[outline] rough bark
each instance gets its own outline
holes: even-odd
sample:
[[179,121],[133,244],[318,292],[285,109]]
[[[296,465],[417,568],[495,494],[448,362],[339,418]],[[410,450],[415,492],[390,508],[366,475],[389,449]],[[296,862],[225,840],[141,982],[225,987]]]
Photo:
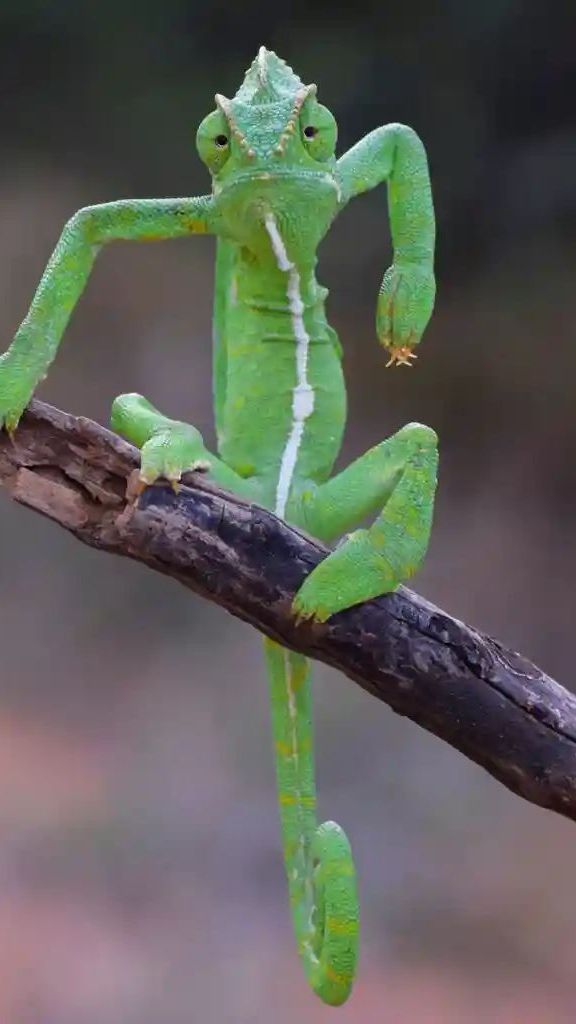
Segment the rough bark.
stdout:
[[406,588],[337,615],[326,625],[297,624],[291,614],[291,599],[304,578],[327,553],[323,545],[288,526],[269,511],[213,488],[201,474],[190,474],[177,495],[165,484],[148,488],[136,502],[126,497],[127,486],[138,463],[137,450],[88,419],[74,417],[34,400],[13,439],[0,434],[0,481],[15,500],[44,514],[95,548],[136,559],[173,578],[285,645],[334,666],[374,696],[455,747],[515,793],[536,804],[576,819],[576,698],[528,660],[444,612]]

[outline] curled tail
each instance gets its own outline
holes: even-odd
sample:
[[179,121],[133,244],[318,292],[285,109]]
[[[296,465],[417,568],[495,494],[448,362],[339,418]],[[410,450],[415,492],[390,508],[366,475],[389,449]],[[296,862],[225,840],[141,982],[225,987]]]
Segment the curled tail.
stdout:
[[278,791],[285,867],[288,880],[291,912],[300,955],[311,987],[325,1002],[334,1005],[342,1004],[349,995],[355,975],[358,941],[358,906],[354,865],[348,840],[343,830],[334,821],[317,825],[312,739],[310,673],[308,659],[266,639],[264,643],[269,676]]

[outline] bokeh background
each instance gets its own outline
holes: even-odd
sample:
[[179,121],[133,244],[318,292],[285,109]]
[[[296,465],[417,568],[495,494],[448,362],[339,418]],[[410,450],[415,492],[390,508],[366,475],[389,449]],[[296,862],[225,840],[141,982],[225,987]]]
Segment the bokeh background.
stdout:
[[[367,1024],[571,1023],[576,1014],[576,834],[571,824],[518,800],[458,754],[322,666],[315,673],[320,814],[342,821],[353,840],[362,896],[363,942],[359,979],[351,1003],[339,1012],[325,1008],[308,993],[293,949],[280,856],[266,690],[257,636],[240,623],[144,568],[87,550],[58,528],[0,496],[0,1021],[4,1024],[178,1024],[193,1022],[341,1021]],[[202,194],[209,180],[193,149],[194,129],[217,91],[232,94],[261,42],[280,52],[335,111],[341,127],[341,151],[378,124],[401,119],[418,129],[429,151],[438,217],[438,303],[415,371],[387,372],[372,329],[376,294],[389,254],[384,188],[357,201],[344,212],[321,251],[321,279],[331,288],[330,313],[344,343],[351,412],[342,463],[414,418],[434,425],[442,441],[441,484],[432,548],[416,585],[427,597],[536,659],[570,687],[573,681],[576,574],[575,250],[576,194],[574,7],[512,0],[352,5],[345,11],[323,2],[274,5],[102,0],[96,5],[69,0],[2,0],[0,7],[0,327],[5,348],[21,319],[64,221],[80,206],[117,197]],[[197,424],[211,444],[210,333],[213,241],[199,238],[150,246],[117,245],[102,254],[41,397],[106,423],[111,398],[124,390],[140,390],[167,412]]]

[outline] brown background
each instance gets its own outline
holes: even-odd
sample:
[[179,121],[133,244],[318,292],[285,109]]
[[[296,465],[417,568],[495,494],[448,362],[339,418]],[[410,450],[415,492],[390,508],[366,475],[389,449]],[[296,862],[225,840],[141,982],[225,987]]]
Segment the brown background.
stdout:
[[[341,150],[380,122],[404,120],[420,131],[430,153],[439,225],[437,310],[414,372],[385,372],[373,329],[375,297],[389,254],[384,189],[356,202],[344,213],[321,251],[321,278],[331,288],[330,313],[344,344],[351,410],[343,462],[414,418],[432,424],[442,437],[441,487],[432,548],[416,586],[426,596],[533,657],[570,687],[576,611],[574,343],[576,195],[574,20],[570,5],[504,2],[383,5],[356,3],[344,14],[323,3],[286,8],[121,0],[93,4],[5,0],[0,9],[0,326],[7,346],[65,220],[81,205],[127,196],[197,194],[209,184],[192,146],[195,127],[218,91],[231,94],[262,41],[286,58],[333,109],[341,125]],[[61,530],[0,498],[0,559],[0,1021],[10,1024],[178,1024],[191,1021],[318,1022],[337,1018],[309,995],[296,960],[288,922],[278,838],[265,685],[257,637],[225,614],[138,566],[84,550]],[[362,886],[363,944],[358,986],[338,1021],[366,1024],[424,1021],[431,1024],[557,1024],[572,1021],[576,992],[576,834],[572,825],[513,797],[473,765],[325,668],[318,668],[316,692],[320,810],[344,824],[353,841]],[[114,394],[135,389],[213,438],[210,390],[210,301],[213,242],[202,238],[147,247],[119,245],[102,255],[41,397],[104,422]]]

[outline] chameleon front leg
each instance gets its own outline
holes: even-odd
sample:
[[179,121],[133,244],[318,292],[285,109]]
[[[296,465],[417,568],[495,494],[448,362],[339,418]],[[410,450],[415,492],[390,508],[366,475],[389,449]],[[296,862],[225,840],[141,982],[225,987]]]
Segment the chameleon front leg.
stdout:
[[243,478],[222,461],[207,450],[201,434],[194,426],[168,418],[160,412],[145,398],[137,394],[124,394],[115,399],[111,412],[111,428],[141,449],[140,478],[144,484],[150,484],[162,477],[176,484],[184,471],[198,469],[207,470],[214,481],[220,486],[241,496],[252,499],[257,497],[255,484],[252,480]]
[[390,364],[410,365],[410,359],[415,358],[414,348],[419,342],[432,313],[435,294],[434,261],[435,220],[426,153],[419,137],[411,128],[401,124],[391,124],[372,131],[338,160],[337,171],[341,185],[343,203],[385,181],[388,187],[389,216],[395,261],[384,276],[377,303],[376,323],[377,335],[390,354]]
[[416,572],[426,552],[432,520],[438,458],[436,433],[428,427],[413,422],[362,456],[341,473],[312,492],[305,493],[297,510],[297,522],[312,534],[328,541],[340,535],[380,508],[380,513],[371,527],[354,532],[311,572],[296,595],[294,609],[299,617],[325,621],[334,613],[393,590]]
[[97,254],[103,245],[114,240],[146,241],[173,238],[212,230],[213,200],[209,196],[196,198],[135,200],[124,200],[86,208],[77,212],[66,225],[39,284],[28,313],[8,350],[0,358],[0,429],[4,424],[10,432],[15,429],[22,413],[38,383],[43,379],[56,353],[63,333],[75,306],[86,284]]

